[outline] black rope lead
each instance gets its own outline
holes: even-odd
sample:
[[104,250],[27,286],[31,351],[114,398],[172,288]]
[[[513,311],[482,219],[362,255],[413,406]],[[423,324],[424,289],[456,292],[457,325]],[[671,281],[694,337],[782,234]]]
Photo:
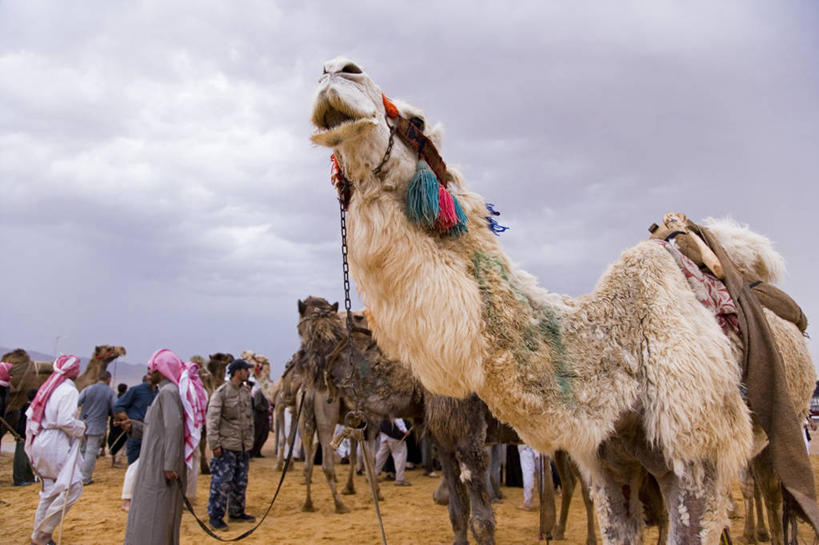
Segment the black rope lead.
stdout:
[[280,479],[273,497],[264,514],[255,526],[236,537],[232,538],[224,538],[213,532],[206,523],[201,520],[196,514],[193,506],[185,495],[184,490],[180,479],[176,479],[183,502],[186,508],[192,515],[201,528],[211,537],[221,542],[235,542],[243,539],[254,533],[267,517],[273,506],[278,496],[284,480],[291,463],[294,447],[296,430],[302,409],[305,396],[302,394],[299,404],[295,420],[291,420],[291,426],[290,435],[288,439],[290,448],[288,454]]

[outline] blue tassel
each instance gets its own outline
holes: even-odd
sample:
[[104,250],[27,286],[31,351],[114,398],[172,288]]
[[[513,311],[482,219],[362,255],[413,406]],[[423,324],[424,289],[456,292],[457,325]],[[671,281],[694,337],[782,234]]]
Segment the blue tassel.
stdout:
[[411,222],[433,228],[439,213],[439,199],[438,190],[439,184],[438,180],[425,161],[421,160],[418,164],[416,172],[409,185],[407,193],[406,213]]
[[485,218],[489,225],[490,230],[497,236],[509,229],[509,227],[501,225],[497,222],[493,216],[499,216],[500,212],[496,211],[494,208],[494,204],[490,203],[486,203],[486,207],[491,215]]

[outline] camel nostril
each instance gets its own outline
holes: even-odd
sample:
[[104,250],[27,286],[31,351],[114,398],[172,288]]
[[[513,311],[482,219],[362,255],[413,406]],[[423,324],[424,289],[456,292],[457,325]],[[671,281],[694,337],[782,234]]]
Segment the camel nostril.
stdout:
[[361,68],[356,65],[353,63],[348,63],[343,67],[341,71],[342,73],[353,74],[361,74],[362,72]]

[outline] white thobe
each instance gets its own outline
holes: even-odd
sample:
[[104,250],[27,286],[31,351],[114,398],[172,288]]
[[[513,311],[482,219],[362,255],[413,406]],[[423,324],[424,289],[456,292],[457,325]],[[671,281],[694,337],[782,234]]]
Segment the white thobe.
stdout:
[[[53,392],[46,404],[41,424],[42,428],[32,441],[27,450],[33,469],[43,478],[43,489],[40,493],[40,502],[35,516],[34,531],[31,537],[35,540],[44,540],[50,537],[60,520],[65,502],[67,510],[80,496],[82,489],[82,477],[79,465],[79,450],[81,439],[85,430],[85,423],[76,417],[77,405],[79,395],[73,380],[65,380]],[[34,423],[28,411],[27,434]],[[71,487],[66,499],[65,490]]]

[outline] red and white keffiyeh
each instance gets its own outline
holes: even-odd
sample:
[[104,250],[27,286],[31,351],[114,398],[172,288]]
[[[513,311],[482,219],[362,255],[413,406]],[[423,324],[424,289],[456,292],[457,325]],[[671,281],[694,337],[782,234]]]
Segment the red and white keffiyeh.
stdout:
[[701,270],[693,261],[682,253],[675,245],[663,240],[653,239],[665,247],[678,265],[696,297],[707,309],[713,313],[718,323],[726,334],[733,331],[741,335],[739,325],[736,305],[724,283],[714,276]]
[[27,412],[27,443],[31,441],[42,429],[41,423],[44,415],[46,404],[49,399],[56,388],[67,379],[71,379],[75,378],[79,375],[80,365],[80,359],[74,355],[62,355],[56,359],[53,365],[53,372],[46,381],[39,389]]
[[174,353],[167,349],[160,349],[154,353],[148,363],[149,370],[159,372],[178,386],[179,392],[184,413],[184,422],[185,462],[189,469],[193,469],[193,457],[201,438],[201,430],[206,418],[207,396],[198,374],[199,365],[193,362],[185,363]]
[[13,365],[12,363],[4,362],[0,362],[0,386],[10,387],[10,372]]

